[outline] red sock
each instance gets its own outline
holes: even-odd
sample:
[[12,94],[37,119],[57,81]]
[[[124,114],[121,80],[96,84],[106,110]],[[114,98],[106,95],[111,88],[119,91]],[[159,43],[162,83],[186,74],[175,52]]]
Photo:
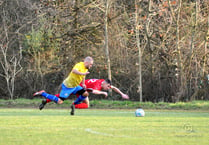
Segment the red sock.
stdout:
[[46,100],[47,103],[51,102],[51,100],[47,99]]
[[88,106],[86,103],[79,103],[81,104],[77,104],[76,103],[75,108],[81,109],[85,109],[89,107]]
[[[51,102],[51,100],[47,99],[46,100],[47,103]],[[59,94],[54,95],[59,98]]]

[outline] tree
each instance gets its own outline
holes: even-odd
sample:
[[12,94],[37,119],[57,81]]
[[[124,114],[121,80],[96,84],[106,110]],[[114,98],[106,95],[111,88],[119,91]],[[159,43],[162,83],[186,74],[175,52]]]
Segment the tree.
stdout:
[[109,52],[108,41],[108,14],[110,2],[109,0],[106,0],[105,13],[105,23],[104,21],[105,25],[105,49],[107,62],[108,74],[108,79],[112,80],[111,79],[111,65]]
[[70,69],[74,63],[89,55],[93,57],[95,61],[95,65],[92,69],[89,78],[111,78],[114,84],[131,96],[131,100],[139,100],[156,102],[161,101],[171,102],[198,99],[208,99],[207,89],[207,85],[201,85],[208,73],[208,19],[208,2],[199,0],[195,1],[157,0],[148,0],[144,1],[140,0],[90,0],[86,1],[82,0],[20,0],[15,0],[11,1],[5,0],[0,2],[1,46],[0,82],[0,95],[4,95],[7,93],[2,93],[7,83],[5,77],[6,66],[12,70],[16,70],[16,72],[22,68],[21,73],[15,74],[14,96],[28,97],[35,91],[39,89],[45,89],[53,94],[64,78],[64,74],[68,74]]
[[139,11],[138,6],[138,1],[135,0],[135,4],[136,12],[135,14],[136,18],[136,27],[135,25],[136,31],[135,29],[136,33],[136,40],[138,51],[139,59],[138,63],[139,67],[138,73],[139,77],[139,82],[138,91],[140,94],[140,101],[141,103],[143,99],[142,96],[142,68],[141,70],[142,66],[141,67],[142,63],[142,54],[140,45],[139,32],[139,26],[140,26],[138,18]]
[[[3,21],[3,25],[1,29],[0,30],[1,33],[0,38],[0,57],[1,55],[0,63],[3,70],[2,74],[1,72],[0,75],[1,77],[5,78],[6,82],[6,87],[9,93],[10,99],[14,99],[15,81],[17,74],[21,72],[22,68],[21,64],[22,56],[22,47],[23,46],[19,45],[19,50],[14,50],[11,53],[11,44],[13,39],[9,35],[9,28],[12,27],[13,24],[12,23],[9,27],[7,24],[6,19],[6,13],[4,9],[3,8],[3,13],[2,17],[1,17]],[[17,51],[17,53],[15,52]]]

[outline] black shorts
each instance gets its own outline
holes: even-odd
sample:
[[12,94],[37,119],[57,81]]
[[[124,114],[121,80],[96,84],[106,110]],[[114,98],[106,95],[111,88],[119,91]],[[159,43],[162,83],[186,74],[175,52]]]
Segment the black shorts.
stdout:
[[86,90],[84,88],[80,90],[75,94],[77,94],[82,95]]

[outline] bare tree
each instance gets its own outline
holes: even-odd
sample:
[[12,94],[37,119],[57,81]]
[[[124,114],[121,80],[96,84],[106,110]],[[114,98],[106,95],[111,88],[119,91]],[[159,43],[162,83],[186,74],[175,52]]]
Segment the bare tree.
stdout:
[[6,22],[5,21],[6,17],[5,16],[5,12],[3,9],[3,15],[4,13],[3,20],[3,27],[1,30],[0,41],[1,39],[0,48],[0,56],[2,56],[0,60],[1,65],[3,69],[3,73],[0,73],[0,76],[5,78],[6,82],[7,89],[9,93],[10,99],[12,99],[14,98],[15,80],[16,77],[19,72],[21,72],[22,68],[21,64],[20,63],[22,59],[22,47],[20,46],[17,55],[15,51],[11,52],[10,48],[9,50],[9,45],[11,44],[11,40],[9,38],[8,28],[12,26],[7,26]]
[[140,26],[139,22],[139,18],[138,14],[139,14],[138,2],[139,1],[135,0],[135,10],[136,8],[135,12],[136,22],[135,21],[136,25],[135,23],[136,27],[135,25],[136,31],[136,40],[138,51],[138,58],[139,58],[138,62],[139,68],[138,72],[139,78],[139,82],[138,91],[140,95],[139,94],[140,98],[140,102],[142,102],[143,98],[142,97],[142,68],[141,70],[142,66],[142,54],[140,45],[139,32],[139,26]]
[[204,58],[203,69],[203,77],[206,73],[207,76],[209,73],[209,71],[207,71],[206,66],[206,64],[209,63],[209,61],[208,63],[207,60],[208,56],[207,58],[209,51],[208,53],[208,49],[209,45],[208,46],[209,40],[209,15],[207,18],[207,32],[205,37],[204,48],[204,54],[205,54],[203,58]]
[[[128,0],[90,0],[86,1],[72,0],[46,0],[42,1],[32,0],[21,0],[7,1],[0,2],[0,21],[2,25],[1,29],[1,58],[0,72],[4,82],[4,86],[6,86],[5,72],[10,69],[10,76],[14,76],[14,69],[17,73],[21,67],[20,63],[22,50],[23,47],[24,56],[22,65],[25,75],[19,75],[17,83],[23,80],[26,87],[33,91],[38,88],[48,89],[57,87],[56,83],[49,83],[52,86],[46,87],[49,82],[49,78],[55,82],[54,75],[59,74],[67,74],[68,68],[85,56],[90,55],[94,57],[97,62],[89,77],[107,77],[113,80],[116,85],[121,89],[130,95],[132,100],[159,101],[173,101],[202,98],[198,95],[191,97],[190,96],[199,90],[199,84],[200,77],[205,77],[208,69],[208,41],[207,37],[208,29],[208,2],[199,0],[195,1],[169,0]],[[2,17],[6,18],[6,23],[3,24]],[[20,95],[28,96],[28,91]],[[6,12],[7,16],[3,13],[3,7]],[[21,36],[26,36],[23,42]],[[58,82],[63,78],[60,75]],[[54,77],[46,76],[50,74]],[[8,38],[5,36],[7,31]],[[142,96],[142,87],[143,89],[143,99]],[[14,89],[19,93],[21,91]]]
[[178,59],[177,57],[177,62],[178,80],[180,81],[176,81],[179,83],[179,92],[178,92],[176,97],[176,101],[180,101],[178,100],[184,95],[185,87],[186,84],[185,83],[183,71],[182,58],[181,54],[182,55],[180,43],[180,23],[179,25],[180,21],[181,13],[182,4],[182,0],[179,0],[178,2],[177,17],[175,23],[176,21],[176,43],[177,55]]
[[109,0],[106,0],[105,13],[105,49],[107,62],[108,74],[108,79],[112,80],[110,79],[112,79],[111,74],[111,64],[110,60],[109,49],[108,44],[109,46],[108,39],[108,14],[110,2]]
[[[188,72],[192,73],[191,74],[191,75],[186,75],[191,77],[190,78],[188,76],[188,80],[189,79],[191,80],[188,82],[193,82],[194,79],[194,84],[196,84],[192,87],[194,87],[194,95],[198,90],[198,75],[199,77],[198,71],[196,66],[194,70],[196,71],[191,71],[192,65],[191,67],[192,63],[192,60],[197,60],[197,55],[194,54],[195,37],[197,26],[198,15],[199,5],[199,1],[197,0],[195,3],[195,11],[191,18],[192,20],[192,27],[191,31],[192,31],[191,39],[191,43],[189,47],[190,47],[190,52],[188,56],[188,61],[189,59],[188,66]],[[190,100],[193,100],[192,96],[191,99],[190,96],[192,94],[191,90],[193,89],[190,87],[186,90],[188,90],[187,99],[188,101],[189,99],[190,98]],[[196,61],[196,65],[197,67],[197,62]],[[193,73],[195,75],[192,75]],[[194,77],[191,76],[196,76]]]

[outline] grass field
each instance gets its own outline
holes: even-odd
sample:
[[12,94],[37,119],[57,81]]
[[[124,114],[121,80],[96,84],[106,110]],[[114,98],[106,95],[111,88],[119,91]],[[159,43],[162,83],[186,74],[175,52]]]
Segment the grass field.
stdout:
[[143,117],[134,117],[134,110],[98,110],[94,109],[80,110],[76,110],[76,116],[69,116],[69,110],[65,109],[47,109],[40,111],[37,109],[0,109],[0,145],[209,145],[209,111],[173,111],[163,110],[165,111],[157,110],[145,110],[147,116]]

